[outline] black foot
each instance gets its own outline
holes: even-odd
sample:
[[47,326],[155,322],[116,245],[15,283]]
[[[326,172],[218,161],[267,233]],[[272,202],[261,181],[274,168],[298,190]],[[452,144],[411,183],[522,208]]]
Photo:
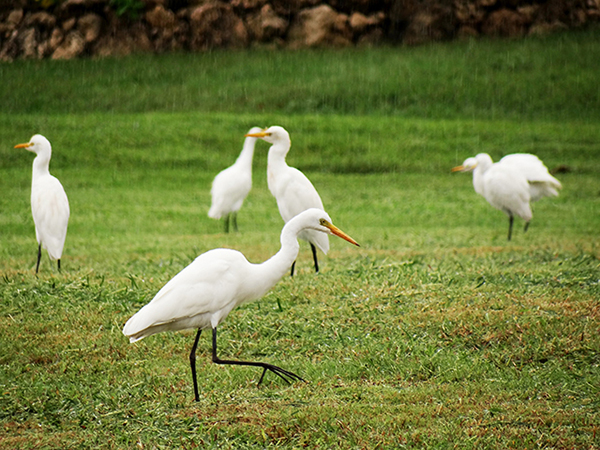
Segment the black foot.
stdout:
[[287,383],[290,384],[294,381],[298,381],[307,382],[303,378],[292,372],[286,370],[277,366],[272,365],[267,363],[262,363],[263,371],[258,383],[257,386],[260,386],[264,378],[264,376],[267,370],[270,370],[281,378]]

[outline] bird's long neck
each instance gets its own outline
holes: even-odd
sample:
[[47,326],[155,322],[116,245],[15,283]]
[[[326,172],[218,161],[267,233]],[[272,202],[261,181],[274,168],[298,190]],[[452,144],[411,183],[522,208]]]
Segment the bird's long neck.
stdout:
[[269,287],[273,286],[277,282],[288,272],[291,266],[296,259],[299,251],[299,245],[297,237],[301,230],[296,221],[292,219],[283,228],[280,239],[281,243],[281,248],[275,255],[260,265],[265,277],[265,282],[271,283]]
[[483,188],[482,184],[483,178],[483,173],[480,169],[478,165],[473,171],[473,182],[474,190],[475,190],[477,194],[483,195]]
[[41,177],[49,175],[49,171],[50,153],[48,152],[38,153],[33,162],[32,179],[35,180]]
[[247,137],[244,142],[243,148],[236,161],[236,163],[250,170],[252,169],[252,163],[255,146],[257,138]]
[[482,154],[477,156],[477,165],[475,169],[475,171],[481,174],[482,175],[494,164],[493,161],[489,155],[485,154]]
[[480,154],[476,156],[477,164],[473,172],[473,182],[474,190],[480,195],[484,195],[484,176],[487,171],[491,168],[494,163],[490,156],[486,154]]
[[285,161],[286,156],[289,151],[291,143],[289,140],[283,140],[273,144],[269,150],[268,157],[268,166],[277,167],[275,166],[286,165],[287,167],[286,159]]
[[285,173],[285,170],[288,166],[285,159],[290,147],[290,142],[282,141],[284,142],[279,142],[272,145],[269,151],[268,156],[267,177],[269,188],[274,196],[273,187],[275,182],[276,174],[280,174]]

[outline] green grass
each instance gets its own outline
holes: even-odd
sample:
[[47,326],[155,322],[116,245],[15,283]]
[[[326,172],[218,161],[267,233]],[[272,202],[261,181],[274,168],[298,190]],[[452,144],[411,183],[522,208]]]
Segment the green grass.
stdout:
[[405,117],[478,119],[483,116],[493,119],[536,119],[597,121],[599,117],[600,90],[597,81],[598,61],[600,57],[597,27],[588,30],[508,43],[501,41],[469,41],[412,48],[390,48],[280,52],[262,50],[163,55],[142,55],[129,58],[126,63],[119,59],[99,61],[87,59],[67,62],[22,61],[0,66],[4,92],[2,111],[8,113],[54,114],[58,111],[73,114],[105,112],[116,113],[145,113],[149,111],[269,114],[275,112],[290,114],[338,114],[397,115]]
[[[461,42],[420,47],[298,52],[219,52],[57,62],[18,61],[0,66],[3,106],[0,116],[0,366],[0,448],[458,448],[462,449],[599,448],[600,399],[600,106],[597,76],[600,71],[600,32],[591,30],[518,41]],[[224,235],[221,223],[206,218],[212,176],[235,160],[250,126],[281,124],[290,131],[293,144],[287,162],[303,170],[317,187],[334,222],[362,244],[359,250],[336,238],[318,276],[312,274],[310,251],[302,244],[295,278],[285,278],[264,298],[233,311],[219,330],[221,356],[271,362],[298,373],[310,382],[287,386],[272,375],[257,389],[258,371],[245,367],[216,366],[210,362],[208,336],[202,336],[199,352],[200,403],[194,403],[187,357],[194,331],[156,335],[132,345],[121,333],[123,323],[199,253],[220,246],[240,249],[252,262],[262,261],[277,251],[282,222],[265,182],[267,144],[257,143],[253,189],[239,215],[241,233]],[[564,164],[570,171],[556,175],[565,186],[559,197],[534,203],[534,219],[525,235],[518,220],[511,243],[506,242],[507,219],[474,193],[470,176],[450,173],[450,168],[482,150],[497,158],[513,152],[536,152],[551,169]],[[44,255],[39,277],[34,276],[36,244],[29,203],[32,154],[12,147],[39,131],[53,142],[52,170],[69,194],[72,214],[60,275]]]

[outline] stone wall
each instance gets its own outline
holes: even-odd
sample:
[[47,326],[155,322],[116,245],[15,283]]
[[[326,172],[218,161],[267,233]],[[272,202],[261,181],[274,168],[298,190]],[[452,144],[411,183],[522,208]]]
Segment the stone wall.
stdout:
[[265,46],[277,48],[336,47],[363,45],[377,45],[384,42],[412,45],[433,41],[483,35],[513,37],[552,32],[600,21],[600,0],[331,0],[324,2],[317,0],[142,0],[121,1],[128,9],[120,10],[114,0],[0,0],[0,59],[6,61],[18,58],[41,58],[64,59],[86,56],[124,55],[135,52],[204,51],[215,48],[242,48],[252,46]]

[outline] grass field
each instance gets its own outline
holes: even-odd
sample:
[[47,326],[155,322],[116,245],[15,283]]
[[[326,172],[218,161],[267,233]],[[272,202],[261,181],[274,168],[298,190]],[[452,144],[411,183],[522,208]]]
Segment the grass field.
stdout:
[[[0,276],[0,448],[319,448],[600,449],[600,29],[515,41],[470,41],[419,47],[285,52],[252,51],[129,57],[124,59],[66,61],[20,61],[0,65]],[[236,309],[219,328],[220,356],[271,362],[298,373],[309,382],[288,386],[271,374],[258,389],[259,370],[211,364],[209,338],[203,335],[198,352],[200,403],[194,403],[188,359],[194,332],[162,333],[131,345],[121,332],[124,322],[197,255],[214,247],[235,247],[256,263],[277,252],[282,221],[265,182],[267,143],[256,143],[253,189],[239,215],[240,233],[222,234],[222,224],[207,217],[211,178],[235,160],[249,127],[274,124],[286,126],[293,141],[287,163],[304,171],[316,186],[334,223],[361,243],[358,249],[334,237],[320,274],[315,277],[308,245],[302,244],[294,278],[285,277],[261,300]],[[567,170],[556,175],[564,185],[560,197],[534,203],[534,217],[526,235],[517,219],[512,242],[506,242],[507,218],[474,193],[470,174],[450,174],[450,168],[479,152],[487,152],[495,159],[514,152],[534,152],[552,169],[563,165]],[[53,143],[52,173],[62,181],[71,202],[71,220],[60,274],[44,254],[38,278],[35,274],[36,241],[29,203],[32,154],[12,148],[42,132]]]

